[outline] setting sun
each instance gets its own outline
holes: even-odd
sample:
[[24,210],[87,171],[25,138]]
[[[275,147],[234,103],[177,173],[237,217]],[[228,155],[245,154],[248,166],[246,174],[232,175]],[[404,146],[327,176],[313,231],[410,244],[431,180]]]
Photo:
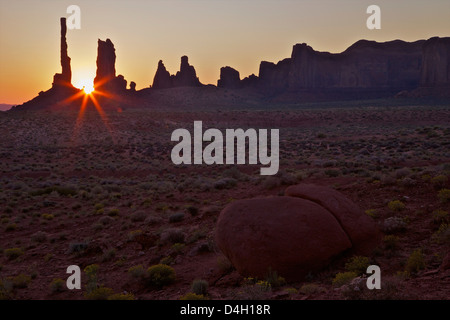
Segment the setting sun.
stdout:
[[73,85],[78,88],[83,90],[86,94],[89,94],[93,92],[94,90],[93,81],[91,80],[86,79],[82,79],[77,83]]

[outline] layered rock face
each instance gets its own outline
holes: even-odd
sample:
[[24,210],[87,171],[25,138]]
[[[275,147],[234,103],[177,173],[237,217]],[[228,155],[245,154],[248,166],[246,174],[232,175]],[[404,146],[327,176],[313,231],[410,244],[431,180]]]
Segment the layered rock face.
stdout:
[[424,87],[441,87],[450,86],[450,37],[442,38],[435,37],[426,41],[423,47],[423,59],[421,71],[421,79],[420,84]]
[[62,73],[55,73],[53,81],[53,86],[71,86],[71,66],[70,64],[71,60],[68,54],[68,48],[66,39],[67,27],[66,22],[66,18],[60,18],[61,34],[60,56],[60,60],[62,69]]
[[316,51],[306,44],[298,44],[294,46],[291,57],[276,64],[265,62],[260,63],[259,85],[271,91],[280,92],[286,90],[292,91],[301,90],[330,89],[409,89],[417,87],[420,79],[423,41],[409,43],[401,41],[393,41],[385,43],[379,43],[372,41],[360,40],[343,52],[338,54]]
[[367,93],[375,93],[374,98],[379,93],[386,93],[392,95],[405,90],[413,90],[417,88],[444,88],[450,86],[450,38],[440,38],[436,37],[426,40],[421,40],[414,42],[407,42],[399,40],[380,43],[374,41],[360,40],[341,53],[318,52],[306,44],[296,44],[293,48],[291,56],[276,63],[261,61],[258,77],[253,75],[240,81],[240,85],[220,81],[220,87],[229,88],[251,87],[273,96],[288,93],[301,93],[300,96],[285,96],[289,99],[296,97],[324,97],[332,98],[337,97],[364,98]]
[[96,63],[97,65],[96,76],[94,79],[94,86],[96,90],[117,91],[122,91],[126,90],[126,86],[127,82],[122,75],[116,76],[115,64],[116,58],[115,49],[113,44],[110,39],[103,41],[99,39],[98,42],[98,51]]
[[220,71],[220,78],[218,81],[217,86],[223,88],[230,88],[234,89],[242,87],[241,86],[240,75],[238,71],[233,68],[226,66],[227,67],[222,67]]
[[181,59],[180,69],[175,75],[171,75],[166,69],[162,61],[159,61],[158,66],[156,73],[154,77],[152,88],[159,89],[178,87],[198,87],[202,86],[196,74],[195,68],[189,64],[188,57],[184,55]]
[[325,187],[305,184],[290,187],[285,191],[286,196],[278,196],[235,201],[223,209],[217,222],[215,238],[218,246],[223,253],[232,263],[238,272],[245,276],[265,278],[270,271],[274,271],[289,280],[300,281],[309,273],[318,271],[326,266],[342,253],[349,250],[357,254],[369,254],[379,243],[379,234],[375,223],[359,209],[357,205],[338,191]]

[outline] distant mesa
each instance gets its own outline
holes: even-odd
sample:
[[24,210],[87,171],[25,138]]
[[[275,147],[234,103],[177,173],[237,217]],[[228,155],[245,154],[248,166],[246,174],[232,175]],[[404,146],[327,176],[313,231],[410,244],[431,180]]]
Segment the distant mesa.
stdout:
[[228,66],[224,67],[222,67],[220,71],[220,78],[218,81],[217,86],[220,88],[227,88],[234,89],[241,88],[242,86],[239,72],[233,68]]
[[[209,95],[205,103],[219,100],[220,94],[215,98],[211,96],[223,89],[238,90],[242,96],[250,96],[257,101],[269,101],[295,103],[310,101],[353,100],[392,97],[409,97],[436,96],[450,98],[450,37],[441,38],[434,37],[429,39],[412,42],[398,40],[383,42],[360,40],[341,53],[318,52],[304,43],[294,45],[291,56],[276,63],[265,61],[260,62],[259,74],[241,78],[239,71],[229,66],[222,67],[217,86],[202,84],[187,56],[182,56],[179,70],[174,75],[169,73],[162,60],[159,61],[152,85],[148,88],[136,91],[136,83],[132,81],[128,89],[124,76],[116,74],[115,64],[116,56],[114,45],[110,39],[98,40],[97,66],[94,89],[131,106],[153,106],[156,90],[184,87],[192,91],[205,89]],[[82,91],[72,86],[71,60],[68,54],[66,18],[60,18],[61,32],[60,59],[62,71],[54,75],[51,89],[40,92],[38,96],[20,106],[14,107],[13,110],[28,108],[37,109],[60,105],[69,98]],[[183,104],[184,99],[168,99]],[[168,101],[158,101],[158,105],[164,105]],[[212,86],[216,91],[211,91]]]

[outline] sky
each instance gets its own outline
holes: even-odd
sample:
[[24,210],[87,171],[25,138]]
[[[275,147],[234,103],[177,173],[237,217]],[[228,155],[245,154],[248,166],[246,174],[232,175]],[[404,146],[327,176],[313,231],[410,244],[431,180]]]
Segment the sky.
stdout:
[[[72,82],[75,86],[83,80],[92,80],[95,75],[98,39],[111,39],[116,49],[116,73],[123,75],[128,82],[135,81],[138,90],[152,85],[158,62],[162,60],[170,73],[175,74],[179,69],[181,55],[187,55],[202,83],[216,85],[220,75],[220,67],[230,66],[238,70],[242,79],[253,73],[257,75],[261,61],[277,62],[290,56],[294,43],[306,43],[318,51],[341,52],[360,39],[387,41],[398,39],[412,41],[438,36],[450,36],[450,0],[444,0],[254,0],[18,0],[0,0],[0,103],[19,104],[32,99],[40,92],[50,89],[54,73],[61,72],[60,59],[60,17],[70,17],[66,10],[72,4],[81,8],[81,28],[67,31],[68,53],[71,58]],[[366,27],[367,7],[374,4],[381,8],[381,30],[370,30]]]

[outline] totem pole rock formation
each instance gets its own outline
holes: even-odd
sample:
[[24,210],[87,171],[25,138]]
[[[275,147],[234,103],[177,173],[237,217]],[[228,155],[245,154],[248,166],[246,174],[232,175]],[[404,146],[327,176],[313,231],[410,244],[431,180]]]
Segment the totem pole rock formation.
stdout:
[[66,22],[66,18],[62,17],[60,20],[61,30],[61,39],[60,54],[60,58],[62,69],[62,73],[55,73],[53,81],[53,86],[71,86],[71,66],[70,64],[71,60],[68,54],[68,48],[66,38],[67,29]]

